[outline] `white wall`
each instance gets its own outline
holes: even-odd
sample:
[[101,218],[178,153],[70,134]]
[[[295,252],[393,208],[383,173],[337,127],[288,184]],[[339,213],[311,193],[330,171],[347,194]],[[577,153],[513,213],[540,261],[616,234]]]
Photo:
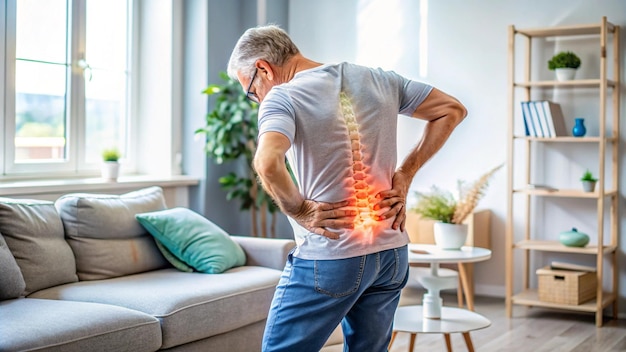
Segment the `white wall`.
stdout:
[[[621,0],[590,1],[494,0],[430,0],[428,4],[427,74],[420,77],[419,24],[420,9],[418,0],[336,0],[300,1],[290,1],[289,26],[291,34],[305,56],[324,62],[352,61],[394,70],[411,78],[423,80],[460,99],[468,107],[469,116],[452,136],[447,144],[415,177],[412,189],[425,189],[434,184],[454,190],[457,179],[474,180],[486,170],[507,160],[507,64],[508,26],[512,24],[521,28],[574,24],[599,23],[602,16],[608,16],[608,20],[621,27],[622,67],[622,82],[626,82],[626,57],[623,53],[626,40],[626,2]],[[479,206],[493,210],[492,230],[493,258],[476,266],[476,288],[478,294],[504,296],[504,238],[507,200],[506,183],[506,171],[502,170],[493,179],[487,194]],[[593,153],[584,153],[582,162],[571,164],[548,175],[536,175],[573,188],[584,167],[598,165]],[[399,152],[402,157],[420,137],[423,127],[421,122],[402,118],[399,128]],[[592,120],[597,109],[587,110],[584,105],[575,111],[567,110],[566,114],[587,114],[589,133],[597,132],[597,123]],[[564,230],[576,222],[564,211],[557,212],[549,220]],[[626,312],[626,271],[620,273],[620,312]],[[545,50],[569,49],[570,42],[564,41],[546,45],[543,55],[551,54]],[[380,1],[392,9],[374,11],[374,15],[363,15],[364,10],[375,8]],[[619,258],[622,268],[625,262],[626,238],[622,236]],[[621,120],[626,116],[626,89],[622,89]],[[589,77],[597,73],[591,65],[586,68],[584,62],[580,73]],[[626,175],[626,158],[622,147],[620,162],[622,175]],[[624,208],[623,196],[626,183],[621,183],[620,208]],[[621,131],[622,139],[626,136],[626,123],[622,123]],[[581,226],[590,232],[593,224],[591,220],[591,227],[586,221]],[[536,265],[550,258],[538,256]],[[620,227],[625,229],[626,221],[622,214]],[[547,69],[541,69],[539,75],[551,74]],[[541,209],[550,213],[549,205]],[[406,57],[395,57],[398,52]],[[357,29],[359,23],[366,28]],[[543,222],[537,226],[548,226]]]

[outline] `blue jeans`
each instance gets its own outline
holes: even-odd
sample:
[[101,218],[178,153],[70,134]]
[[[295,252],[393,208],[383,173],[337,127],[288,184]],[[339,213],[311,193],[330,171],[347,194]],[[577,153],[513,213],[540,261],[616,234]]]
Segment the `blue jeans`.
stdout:
[[337,260],[306,260],[294,257],[290,254],[275,293],[271,306],[265,329],[262,351],[267,352],[287,351],[292,352],[318,352],[340,322],[344,333],[344,351],[371,352],[386,351],[390,340],[394,315],[399,301],[401,289],[405,286],[408,276],[408,250],[405,246],[363,256]]

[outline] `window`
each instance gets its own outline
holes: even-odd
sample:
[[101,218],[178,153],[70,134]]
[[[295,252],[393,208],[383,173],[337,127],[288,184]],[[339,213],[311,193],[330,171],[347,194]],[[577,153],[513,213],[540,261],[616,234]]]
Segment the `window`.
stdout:
[[101,151],[106,148],[116,147],[127,157],[130,126],[130,96],[131,78],[130,61],[132,30],[132,0],[4,0],[6,12],[4,93],[5,97],[2,159],[4,175],[88,175],[98,171]]

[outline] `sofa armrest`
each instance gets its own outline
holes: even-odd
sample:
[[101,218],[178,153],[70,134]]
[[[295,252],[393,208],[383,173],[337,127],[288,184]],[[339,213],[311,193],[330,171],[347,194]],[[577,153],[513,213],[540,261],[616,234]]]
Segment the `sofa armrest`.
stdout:
[[295,246],[295,241],[290,239],[263,238],[242,236],[231,236],[242,248],[246,254],[247,258],[246,265],[251,266],[261,266],[281,270],[284,268],[286,259],[288,254]]

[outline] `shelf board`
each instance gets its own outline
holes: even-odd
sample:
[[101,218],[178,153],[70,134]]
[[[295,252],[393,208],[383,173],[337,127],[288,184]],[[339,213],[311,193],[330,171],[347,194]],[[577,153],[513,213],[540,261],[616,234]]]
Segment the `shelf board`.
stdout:
[[[515,139],[532,141],[543,142],[566,143],[597,143],[601,142],[602,138],[598,137],[575,137],[571,136],[563,137],[542,137],[520,136],[514,136]],[[613,137],[604,137],[605,142],[610,143],[615,142],[616,139]]]
[[[547,37],[564,36],[587,35],[601,35],[602,23],[598,23],[596,24],[581,25],[561,26],[540,28],[524,29],[515,29],[515,32],[530,37]],[[607,21],[607,33],[615,33],[615,26],[611,23]]]
[[[514,82],[514,87],[531,88],[533,87],[538,88],[544,87],[546,88],[561,87],[568,88],[579,87],[583,88],[588,87],[594,88],[595,87],[600,87],[602,84],[602,80],[598,79],[585,79],[581,80],[559,81],[550,80],[550,81]],[[616,83],[612,80],[607,80],[607,87],[615,87]]]
[[[513,296],[512,299],[513,304],[529,306],[543,307],[550,308],[589,312],[595,312],[599,309],[596,305],[596,298],[579,305],[572,305],[544,302],[539,300],[538,291],[535,289],[529,289]],[[615,297],[612,293],[604,292],[602,302],[601,309],[603,309],[610,305],[615,299]]]
[[[530,195],[552,197],[586,198],[596,199],[600,197],[599,191],[591,192],[586,192],[581,190],[575,189],[537,189],[525,188],[523,189],[514,189],[512,193],[517,193]],[[606,197],[612,197],[617,194],[617,190],[605,190],[604,195]]]
[[[585,247],[568,247],[557,241],[541,240],[523,240],[515,243],[514,247],[519,249],[532,250],[567,253],[588,254],[595,255],[593,254],[598,254],[598,246],[593,245],[589,245]],[[603,251],[605,254],[615,252],[617,247],[613,245],[609,245],[607,246],[603,246]]]

